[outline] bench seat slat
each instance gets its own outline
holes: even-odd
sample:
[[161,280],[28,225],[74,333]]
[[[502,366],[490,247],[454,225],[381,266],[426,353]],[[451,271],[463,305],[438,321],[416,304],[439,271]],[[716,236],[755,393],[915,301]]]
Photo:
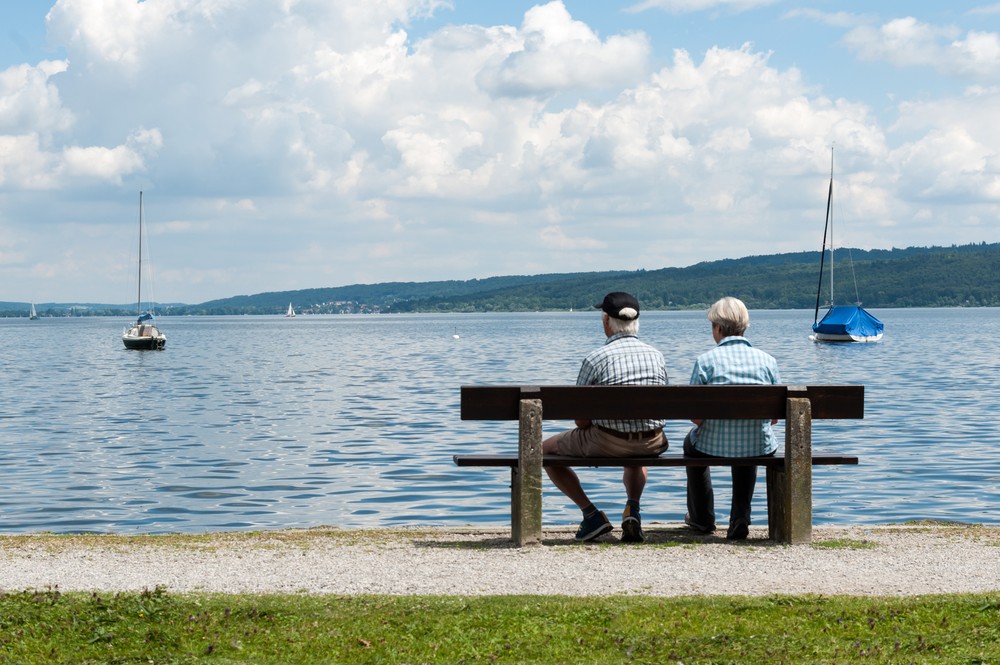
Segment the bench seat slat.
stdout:
[[[763,466],[784,467],[784,455],[761,457],[719,457],[703,458],[669,455],[654,457],[579,457],[550,455],[543,457],[543,466],[606,467],[644,466],[651,467],[726,466]],[[462,454],[452,456],[455,464],[462,467],[518,467],[518,454]],[[859,464],[858,457],[834,454],[821,455],[813,454],[812,465],[826,465]]]

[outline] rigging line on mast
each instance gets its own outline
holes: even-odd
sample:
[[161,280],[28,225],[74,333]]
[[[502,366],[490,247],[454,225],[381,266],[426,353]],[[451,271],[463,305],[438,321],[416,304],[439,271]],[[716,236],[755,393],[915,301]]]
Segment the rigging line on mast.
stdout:
[[861,302],[859,293],[853,260],[852,252],[850,248],[848,250],[849,260],[851,267],[852,278],[854,282],[854,287],[856,299],[855,300],[856,305],[861,306]]
[[[853,261],[853,253],[851,247],[844,247],[848,252],[848,261],[850,265],[851,273],[855,295],[855,304],[861,307],[861,303],[855,268]],[[842,229],[846,216],[843,211],[843,205],[839,201],[837,205],[841,208],[840,216]],[[832,274],[832,255],[831,258],[831,306],[833,299]],[[831,227],[831,255],[833,251],[833,231]]]
[[146,310],[150,313],[154,313],[155,295],[155,278],[148,236],[148,232],[145,231],[143,197],[143,193],[140,189],[139,204],[139,232],[138,255],[138,271],[137,316],[141,315],[143,311],[143,302],[141,298],[143,275],[143,255],[146,254],[146,269],[149,273],[146,286],[148,294],[146,302],[148,306]]
[[143,193],[140,189],[139,196],[139,227],[138,250],[138,275],[137,300],[137,310],[136,317],[141,316],[141,296],[142,274],[142,242],[143,236],[142,232],[143,222]]

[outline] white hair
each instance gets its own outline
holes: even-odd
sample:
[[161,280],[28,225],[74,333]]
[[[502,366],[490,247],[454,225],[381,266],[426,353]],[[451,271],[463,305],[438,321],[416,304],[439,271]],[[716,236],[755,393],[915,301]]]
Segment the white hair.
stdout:
[[744,303],[735,297],[723,297],[712,305],[707,313],[707,317],[714,325],[719,325],[725,336],[742,336],[749,326],[749,313]]
[[[605,317],[607,318],[612,335],[617,334],[637,335],[639,331],[639,320],[637,315],[630,320],[624,320],[613,317],[605,313]],[[623,313],[632,308],[626,308],[621,311]]]

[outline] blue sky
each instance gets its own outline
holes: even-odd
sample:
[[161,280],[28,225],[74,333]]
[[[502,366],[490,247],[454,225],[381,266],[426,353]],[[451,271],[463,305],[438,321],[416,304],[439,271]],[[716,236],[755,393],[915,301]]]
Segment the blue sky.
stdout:
[[133,298],[138,191],[144,191],[155,299],[193,303],[232,295],[371,282],[478,278],[496,275],[678,266],[746,255],[820,249],[831,146],[835,146],[837,244],[874,248],[1000,242],[1000,2],[858,2],[759,0],[508,1],[172,0],[6,0],[0,7],[0,301],[127,303]]

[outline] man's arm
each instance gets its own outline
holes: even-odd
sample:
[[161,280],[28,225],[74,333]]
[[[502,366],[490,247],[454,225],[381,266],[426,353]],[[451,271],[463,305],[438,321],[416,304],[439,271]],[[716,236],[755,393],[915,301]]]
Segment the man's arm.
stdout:
[[[589,356],[583,360],[577,379],[577,385],[592,385],[598,383],[595,377],[595,369],[589,360]],[[592,424],[591,419],[577,419],[574,421],[577,428],[584,429],[589,428]]]

